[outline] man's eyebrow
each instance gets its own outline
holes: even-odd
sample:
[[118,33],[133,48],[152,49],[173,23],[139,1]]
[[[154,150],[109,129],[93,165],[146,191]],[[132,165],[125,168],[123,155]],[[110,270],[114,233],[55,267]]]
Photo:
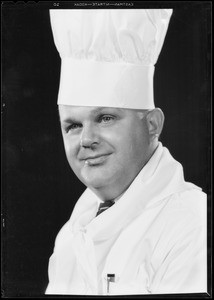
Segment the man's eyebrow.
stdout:
[[116,113],[116,111],[121,112],[123,111],[123,109],[114,107],[98,107],[94,109],[90,112],[93,114],[101,113],[102,112],[106,110],[110,111],[108,110],[114,110]]
[[74,118],[76,117],[67,117],[67,118],[62,120],[60,117],[60,122],[61,124],[70,123],[68,124],[73,123],[79,123],[79,121],[76,121],[78,120]]

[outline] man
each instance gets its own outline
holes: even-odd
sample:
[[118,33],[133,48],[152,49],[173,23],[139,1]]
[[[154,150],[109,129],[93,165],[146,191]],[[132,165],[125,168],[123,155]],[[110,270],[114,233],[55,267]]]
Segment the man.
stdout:
[[182,166],[171,156],[169,152],[159,141],[164,121],[163,112],[154,106],[153,91],[153,81],[154,67],[163,44],[172,10],[157,9],[147,10],[51,10],[51,21],[55,43],[62,59],[60,86],[58,100],[60,120],[66,155],[71,168],[87,188],[76,204],[69,221],[63,226],[56,239],[54,251],[49,263],[49,284],[45,294],[59,294],[104,295],[206,292],[206,196],[199,187],[184,181]]

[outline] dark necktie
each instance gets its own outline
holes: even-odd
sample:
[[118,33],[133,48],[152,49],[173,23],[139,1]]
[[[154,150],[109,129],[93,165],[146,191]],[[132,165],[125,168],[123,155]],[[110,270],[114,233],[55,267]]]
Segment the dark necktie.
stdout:
[[98,210],[98,211],[96,215],[97,216],[113,205],[115,202],[111,200],[108,200],[106,201],[102,203],[101,202]]

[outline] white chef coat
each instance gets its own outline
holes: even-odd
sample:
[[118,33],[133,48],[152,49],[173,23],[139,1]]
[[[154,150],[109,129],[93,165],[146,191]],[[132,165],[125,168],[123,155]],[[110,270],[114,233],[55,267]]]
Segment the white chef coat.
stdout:
[[116,204],[95,218],[99,203],[97,196],[89,188],[85,191],[76,204],[70,219],[63,227],[56,238],[54,251],[49,262],[49,284],[45,294],[54,294],[107,295],[107,274],[115,274],[115,282],[110,282],[108,294],[112,295],[133,294],[192,293],[207,292],[206,268],[207,264],[206,255],[206,195],[199,187],[184,181],[182,166],[170,154],[168,150],[160,142],[157,150]]

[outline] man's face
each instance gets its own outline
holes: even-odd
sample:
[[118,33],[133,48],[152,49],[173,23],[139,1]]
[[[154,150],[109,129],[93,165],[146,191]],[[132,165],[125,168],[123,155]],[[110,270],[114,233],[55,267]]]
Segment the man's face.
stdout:
[[61,125],[66,155],[69,163],[72,169],[79,179],[88,187],[95,189],[100,189],[108,187],[112,189],[116,187],[122,193],[130,184],[147,161],[149,156],[149,137],[145,119],[139,117],[139,113],[133,110],[127,109],[96,107],[80,107],[59,105],[59,110]]

